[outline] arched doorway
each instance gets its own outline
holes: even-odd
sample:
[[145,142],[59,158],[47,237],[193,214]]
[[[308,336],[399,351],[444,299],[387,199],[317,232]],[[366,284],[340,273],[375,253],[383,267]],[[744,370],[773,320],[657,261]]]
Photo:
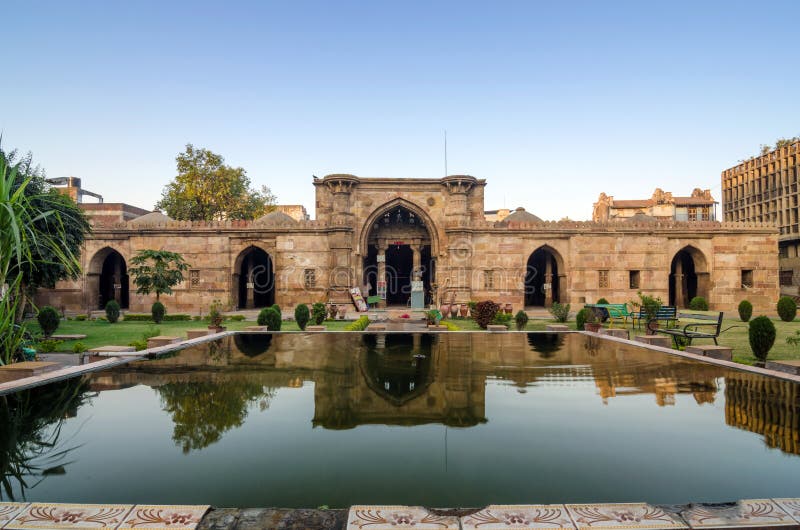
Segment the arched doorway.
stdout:
[[272,259],[267,252],[260,248],[251,245],[239,255],[236,262],[234,277],[234,285],[236,290],[237,308],[242,309],[248,309],[268,307],[275,303],[275,277]]
[[[421,303],[420,307],[429,302],[430,287],[435,280],[435,262],[430,228],[420,212],[408,205],[398,203],[383,208],[370,220],[364,229],[366,233],[362,283],[368,290],[368,296],[381,296],[383,305],[410,305],[413,299]],[[422,282],[422,290],[412,298],[413,282]]]
[[705,256],[701,251],[691,246],[687,246],[676,253],[671,263],[669,282],[669,304],[681,308],[687,307],[692,298],[699,296],[708,299],[708,274]]
[[526,269],[524,288],[525,306],[537,306],[550,307],[552,303],[561,301],[561,284],[560,277],[564,274],[560,256],[555,250],[547,246],[542,246],[533,252],[528,259]]
[[98,278],[97,309],[104,309],[108,301],[115,299],[122,309],[129,309],[129,279],[126,262],[120,253],[110,248],[105,248],[96,254],[92,261],[94,266],[90,266],[90,270],[94,269]]

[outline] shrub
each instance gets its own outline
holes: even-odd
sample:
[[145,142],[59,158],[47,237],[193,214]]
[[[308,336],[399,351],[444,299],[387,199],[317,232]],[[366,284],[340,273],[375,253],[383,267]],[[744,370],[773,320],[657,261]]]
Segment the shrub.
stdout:
[[738,313],[742,321],[745,322],[749,321],[751,317],[753,308],[752,304],[747,300],[742,300],[738,306]]
[[708,302],[702,297],[696,296],[690,300],[689,305],[689,309],[699,311],[708,311],[709,309]]
[[491,322],[494,325],[503,325],[508,328],[513,319],[512,315],[504,312],[505,311],[498,311],[495,315]]
[[87,349],[85,345],[81,342],[76,342],[72,347],[72,352],[78,354],[85,352]]
[[281,315],[276,310],[272,307],[262,309],[259,314],[257,320],[258,324],[262,326],[267,326],[269,331],[279,331],[281,328]]
[[793,298],[786,296],[780,298],[777,304],[777,310],[778,314],[782,321],[789,322],[793,321],[796,315],[797,311],[797,305]]
[[294,312],[294,316],[300,330],[305,330],[306,326],[310,319],[310,312],[308,306],[305,304],[298,304],[295,308]]
[[363,316],[344,327],[344,331],[363,331],[369,326],[370,322],[368,316],[364,315]]
[[44,353],[48,353],[55,352],[61,345],[64,342],[60,340],[43,340],[38,343],[37,347],[40,352]]
[[662,302],[660,298],[644,294],[640,291],[637,293],[640,301],[639,301],[638,305],[645,313],[648,321],[655,318],[662,305]]
[[143,332],[142,336],[145,340],[146,341],[147,339],[161,335],[161,331],[160,328],[151,325],[148,328],[145,332]]
[[561,304],[555,301],[549,311],[555,318],[557,322],[566,322],[568,318],[570,309],[570,304]]
[[[190,321],[192,320],[199,321],[203,318],[198,316],[193,317],[187,314],[165,314],[162,318],[162,322],[179,321]],[[153,321],[153,315],[149,314],[128,313],[124,315],[124,321],[135,322],[149,322]]]
[[278,315],[282,317],[282,312],[281,308],[278,304],[274,304],[270,307],[273,309],[278,313]]
[[520,310],[515,314],[514,319],[516,324],[517,330],[524,330],[529,319],[527,314],[524,310]]
[[240,322],[245,320],[246,319],[245,315],[237,314],[233,315],[231,315],[226,317],[226,319],[235,322]]
[[74,318],[75,321],[86,321],[87,319],[87,315],[83,314],[79,314],[81,315],[76,315]]
[[601,297],[601,298],[597,300],[596,304],[609,304],[608,300],[603,297]]
[[775,342],[776,334],[776,329],[773,322],[767,316],[759,316],[752,320],[749,325],[749,342],[752,350],[755,357],[761,361],[765,361],[769,351]]
[[56,309],[50,306],[43,306],[40,310],[37,316],[38,322],[45,337],[48,337],[56,331],[60,323],[60,316]]
[[486,329],[487,325],[492,322],[496,314],[499,310],[501,306],[490,300],[478,302],[472,312],[472,316],[475,321],[482,329]]
[[109,300],[105,307],[105,311],[107,320],[111,323],[115,323],[119,320],[120,314],[120,307],[118,303],[114,300]]
[[457,331],[461,330],[461,328],[453,322],[450,320],[444,320],[446,321],[441,321],[440,324],[441,325],[445,326],[448,330],[449,331]]
[[157,301],[152,305],[151,310],[152,320],[157,324],[162,322],[166,313],[166,309],[164,305]]
[[321,302],[318,302],[313,304],[311,311],[312,321],[317,325],[321,325],[324,321],[327,315],[327,310],[325,304]]
[[129,346],[133,346],[137,352],[138,351],[139,351],[147,349],[147,339],[142,339],[138,340],[135,340],[129,343]]
[[583,330],[585,322],[586,322],[588,314],[589,314],[590,310],[584,307],[577,312],[576,317],[576,330]]
[[199,321],[203,320],[203,317],[199,315],[196,315],[192,317],[193,322],[194,321]]

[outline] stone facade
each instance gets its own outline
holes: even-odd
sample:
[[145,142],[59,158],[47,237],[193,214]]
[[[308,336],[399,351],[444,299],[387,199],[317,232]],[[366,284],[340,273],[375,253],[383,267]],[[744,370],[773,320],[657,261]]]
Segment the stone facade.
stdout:
[[99,309],[112,296],[132,311],[147,312],[155,297],[136,294],[126,271],[131,258],[141,249],[163,249],[181,253],[192,267],[184,283],[163,299],[171,312],[205,312],[214,299],[231,309],[257,307],[277,303],[287,309],[298,303],[349,301],[348,288],[363,285],[390,305],[407,305],[412,296],[409,286],[415,280],[424,286],[424,304],[489,299],[515,306],[549,306],[554,301],[578,305],[604,297],[613,303],[634,300],[638,290],[659,296],[665,301],[684,307],[694,295],[706,297],[712,309],[731,311],[746,297],[758,311],[772,311],[778,295],[777,229],[767,224],[662,221],[642,223],[544,222],[520,208],[502,221],[487,221],[484,212],[484,181],[470,176],[452,176],[440,179],[364,179],[349,175],[331,175],[313,182],[316,192],[316,220],[298,221],[277,210],[255,221],[199,222],[173,221],[157,212],[131,220],[97,218],[82,255],[83,276],[77,282],[61,282],[54,290],[41,291],[38,302],[81,312]]
[[758,157],[752,158],[722,172],[723,211],[724,221],[741,222],[766,222],[775,224],[779,229],[779,258],[781,291],[794,296],[800,294],[800,225],[798,219],[798,182],[800,178],[800,142],[794,142]]
[[632,200],[616,200],[602,192],[593,207],[593,214],[592,219],[597,222],[636,220],[650,217],[657,220],[696,221],[715,221],[715,202],[709,190],[695,188],[690,196],[686,197],[675,196],[670,192],[665,192],[657,187],[650,199]]

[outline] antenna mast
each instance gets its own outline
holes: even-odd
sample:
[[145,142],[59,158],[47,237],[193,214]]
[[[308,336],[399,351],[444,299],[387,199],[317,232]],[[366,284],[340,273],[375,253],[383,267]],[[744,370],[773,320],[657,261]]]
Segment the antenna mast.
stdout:
[[444,133],[444,176],[446,177],[448,176],[447,161],[447,133],[445,128]]

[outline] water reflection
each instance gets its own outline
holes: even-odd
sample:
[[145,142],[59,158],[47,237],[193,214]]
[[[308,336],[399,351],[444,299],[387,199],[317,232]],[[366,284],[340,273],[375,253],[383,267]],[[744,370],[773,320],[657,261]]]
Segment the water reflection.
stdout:
[[173,441],[185,452],[202,448],[219,441],[226,432],[242,425],[252,407],[267,408],[279,388],[294,388],[313,382],[313,426],[335,430],[350,429],[363,425],[414,425],[437,424],[453,427],[472,427],[487,422],[487,386],[494,382],[526,392],[536,388],[593,385],[602,404],[632,396],[652,396],[652,402],[659,407],[674,406],[681,395],[689,396],[697,405],[714,403],[725,386],[726,423],[764,435],[768,445],[793,453],[798,453],[798,385],[665,355],[627,345],[579,335],[458,333],[454,334],[309,334],[263,335],[223,339],[210,351],[208,346],[193,347],[172,358],[136,363],[92,377],[92,388],[103,389],[142,384],[155,388],[174,425]]
[[77,409],[86,401],[88,386],[85,380],[78,378],[0,397],[0,494],[0,500],[24,500],[27,490],[34,487],[48,476],[66,474],[70,455],[78,446],[63,445],[60,439],[62,424],[66,418],[74,417]]

